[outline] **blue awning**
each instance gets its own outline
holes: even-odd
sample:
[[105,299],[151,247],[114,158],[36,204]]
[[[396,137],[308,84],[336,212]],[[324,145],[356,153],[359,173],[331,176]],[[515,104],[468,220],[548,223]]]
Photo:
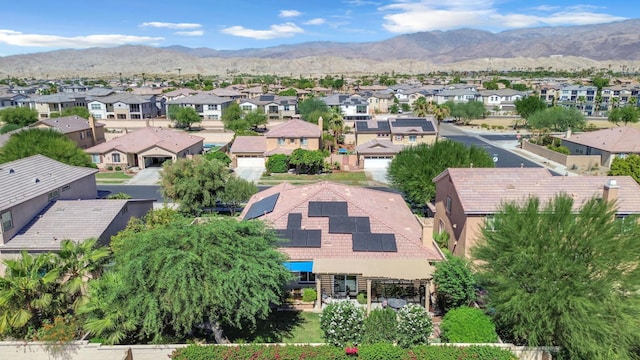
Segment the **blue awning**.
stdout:
[[284,262],[283,264],[289,271],[296,272],[312,272],[313,265],[313,261],[294,261],[290,262]]

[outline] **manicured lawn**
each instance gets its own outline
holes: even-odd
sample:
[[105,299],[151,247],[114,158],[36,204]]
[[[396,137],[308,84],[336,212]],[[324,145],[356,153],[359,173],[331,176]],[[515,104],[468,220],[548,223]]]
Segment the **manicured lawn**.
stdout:
[[122,183],[130,179],[131,176],[123,172],[100,172],[96,174],[96,181],[100,183],[104,183],[115,184]]
[[273,311],[267,320],[257,322],[255,329],[248,326],[241,329],[229,329],[226,333],[231,341],[235,343],[320,343],[324,342],[320,325],[320,314],[316,313],[299,311]]
[[263,176],[259,181],[272,182],[282,182],[286,181],[297,182],[312,182],[323,181],[346,182],[366,182],[367,180],[365,173],[361,171],[356,172],[338,172],[315,175],[310,175],[302,174],[300,175],[284,173],[286,174],[272,174],[269,176]]
[[320,343],[324,342],[322,331],[320,325],[320,314],[311,312],[301,312],[300,317],[301,321],[293,328],[289,336],[283,338],[283,343]]

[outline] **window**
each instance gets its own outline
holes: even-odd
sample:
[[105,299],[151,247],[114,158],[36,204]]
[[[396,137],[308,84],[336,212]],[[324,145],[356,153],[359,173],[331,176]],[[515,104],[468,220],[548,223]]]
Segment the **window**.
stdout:
[[243,111],[252,111],[252,107],[249,105],[244,105],[241,107]]
[[140,104],[130,104],[129,106],[130,112],[140,112]]
[[218,110],[218,105],[208,105],[208,110]]
[[357,275],[334,275],[334,293],[342,294],[347,295],[349,294],[356,295],[358,290],[357,287]]
[[101,110],[101,104],[97,103],[92,103],[91,106],[91,110]]
[[65,184],[62,188],[63,193],[64,191],[68,191],[70,189],[70,185],[68,183],[66,186]]
[[93,134],[91,130],[86,130],[86,134],[87,138],[93,138]]
[[82,132],[81,130],[80,135],[80,139],[84,139],[85,137],[85,132]]
[[308,144],[308,139],[303,137],[302,139],[301,137],[301,145],[303,146],[307,146]]
[[141,119],[141,115],[139,114],[131,114],[131,119]]
[[296,273],[298,276],[298,282],[301,283],[315,283],[316,279],[315,278],[315,274],[311,272],[300,272]]
[[100,154],[92,154],[91,153],[92,163],[96,164],[100,163]]
[[3,212],[5,213],[0,214],[0,219],[3,232],[5,232],[13,228],[13,224],[11,212],[9,211]]
[[411,143],[415,143],[416,141],[416,135],[409,135],[409,142]]
[[125,119],[127,118],[126,114],[118,114],[117,117],[117,119]]
[[55,190],[53,191],[48,193],[48,201],[54,200],[58,198],[60,196],[59,194],[59,190]]
[[119,163],[120,161],[120,154],[118,153],[113,153],[112,156],[112,162],[115,163]]
[[284,111],[289,111],[290,110],[290,106],[288,105],[284,105]]
[[445,203],[447,213],[451,213],[452,203],[452,198],[449,196],[447,196],[446,201],[446,205]]
[[290,138],[289,141],[290,144],[294,144],[295,143],[295,139],[294,138]]
[[396,135],[395,137],[396,141],[401,141],[403,140],[403,136],[401,135]]
[[285,143],[285,139],[283,138],[278,138],[278,145],[284,145]]
[[356,105],[356,113],[360,114],[368,112],[367,111],[367,106],[362,105],[358,105],[357,107]]
[[269,106],[268,108],[268,112],[271,114],[277,114],[278,112],[278,106]]
[[485,219],[485,228],[490,231],[495,231],[496,229],[496,220],[494,216],[492,215],[488,215]]

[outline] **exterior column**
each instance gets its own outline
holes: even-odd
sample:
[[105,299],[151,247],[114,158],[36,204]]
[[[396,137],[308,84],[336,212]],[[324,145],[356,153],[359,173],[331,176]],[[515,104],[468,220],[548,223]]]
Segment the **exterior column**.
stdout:
[[371,279],[367,279],[367,315],[369,315],[371,311],[371,306],[372,302],[371,291],[372,281]]
[[430,308],[431,294],[431,287],[430,280],[428,280],[426,281],[425,290],[425,309],[426,309],[428,313]]
[[322,302],[321,283],[321,278],[319,274],[316,274],[316,287],[317,297],[315,307],[314,307],[316,311],[321,311],[322,309]]

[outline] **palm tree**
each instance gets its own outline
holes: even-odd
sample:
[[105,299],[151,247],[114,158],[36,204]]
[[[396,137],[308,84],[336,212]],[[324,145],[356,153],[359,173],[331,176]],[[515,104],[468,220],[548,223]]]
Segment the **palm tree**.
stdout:
[[6,267],[5,277],[0,278],[0,334],[10,333],[15,336],[24,337],[29,327],[36,329],[40,328],[43,320],[52,318],[59,310],[59,294],[57,290],[57,285],[61,273],[55,265],[54,254],[41,254],[37,256],[33,256],[24,251],[19,259],[13,259],[2,261]]
[[413,110],[415,115],[419,117],[423,117],[427,115],[429,110],[429,103],[427,103],[427,101],[425,97],[420,97],[414,101],[413,106]]
[[342,112],[339,107],[335,107],[331,109],[328,127],[334,138],[334,148],[336,148],[340,137],[344,134],[344,120]]
[[435,118],[437,121],[438,129],[442,121],[450,115],[450,110],[448,107],[436,104],[429,102],[428,107],[428,112],[429,114],[433,114]]
[[57,261],[61,272],[64,276],[64,280],[61,283],[61,289],[66,297],[73,310],[77,310],[79,306],[87,301],[87,280],[91,277],[95,277],[100,274],[110,254],[109,250],[105,247],[96,247],[97,239],[89,239],[79,243],[63,239]]

